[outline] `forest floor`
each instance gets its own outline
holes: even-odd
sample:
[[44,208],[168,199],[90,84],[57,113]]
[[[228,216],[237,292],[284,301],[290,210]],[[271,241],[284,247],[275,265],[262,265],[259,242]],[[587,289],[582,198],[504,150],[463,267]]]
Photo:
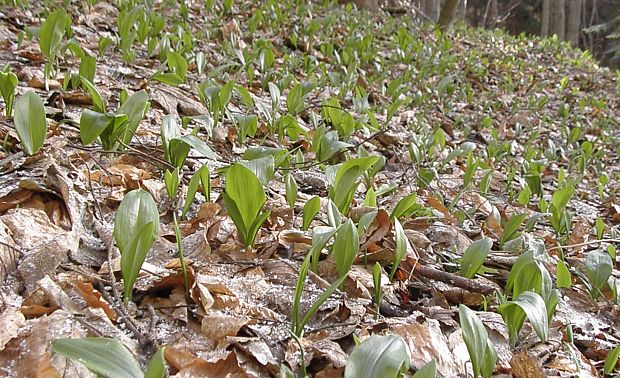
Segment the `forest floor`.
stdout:
[[[120,341],[143,367],[160,346],[171,377],[278,377],[285,368],[319,377],[342,377],[355,341],[373,334],[396,334],[403,338],[412,374],[434,359],[439,377],[472,376],[474,367],[464,337],[463,314],[480,319],[498,355],[493,374],[520,377],[598,377],[613,369],[613,350],[620,345],[620,262],[616,253],[620,220],[620,73],[599,67],[588,55],[556,40],[455,26],[443,35],[406,14],[369,13],[338,5],[297,4],[293,0],[194,2],[119,0],[116,5],[93,1],[21,1],[0,9],[0,64],[18,76],[16,100],[33,90],[44,103],[47,128],[44,146],[30,156],[23,148],[12,117],[0,116],[0,325],[0,375],[19,377],[90,376],[84,366],[51,350],[54,339],[104,336]],[[132,289],[132,301],[125,301],[118,239],[138,237],[119,225],[118,206],[128,192],[141,188],[156,201],[160,228]],[[266,218],[252,246],[246,249],[226,206],[235,189],[226,185],[226,167],[242,161],[264,185]],[[290,331],[343,273],[344,283],[294,335]],[[66,9],[72,22],[38,33],[50,9]],[[171,130],[189,151],[188,159],[173,163],[167,150]],[[104,128],[116,119],[140,127],[115,140]],[[238,199],[247,207],[262,205],[262,196],[252,191],[251,179]],[[310,252],[314,257],[302,292],[296,289],[303,259]],[[208,167],[208,178],[192,198],[192,176]],[[382,298],[377,312],[373,268],[378,261]],[[171,199],[165,184],[177,166],[180,179]],[[178,217],[184,262],[179,259],[174,222]],[[51,56],[39,41],[58,38]],[[45,62],[57,70],[45,87]],[[99,130],[83,114],[107,120]],[[15,118],[35,114],[23,106],[15,110]],[[149,105],[133,106],[146,93]],[[523,328],[512,318],[527,315]],[[79,78],[90,78],[92,89]]]

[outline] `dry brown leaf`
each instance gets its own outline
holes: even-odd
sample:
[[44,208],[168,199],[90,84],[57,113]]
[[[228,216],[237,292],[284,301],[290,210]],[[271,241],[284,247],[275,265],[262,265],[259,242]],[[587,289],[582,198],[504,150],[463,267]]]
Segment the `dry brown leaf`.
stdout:
[[452,215],[448,208],[438,199],[434,195],[427,191],[426,190],[423,196],[422,196],[429,205],[440,212],[440,213],[444,215],[445,219],[451,224],[456,225],[458,222],[454,215]]
[[512,373],[513,377],[518,378],[544,378],[547,376],[544,371],[541,365],[541,361],[539,359],[532,356],[526,351],[523,351],[519,353],[514,355],[510,363],[512,367]]
[[217,348],[225,348],[229,343],[226,338],[228,336],[236,336],[241,328],[247,324],[250,320],[249,318],[241,317],[237,315],[215,314],[204,316],[202,320],[201,330],[202,334],[215,344]]
[[43,211],[36,209],[15,208],[8,211],[0,217],[2,221],[9,229],[16,244],[21,246],[24,256],[18,263],[18,271],[24,281],[28,292],[32,292],[38,286],[38,281],[48,275],[52,275],[60,263],[66,258],[68,253],[75,253],[79,247],[79,238],[77,234],[71,231],[67,231],[53,224]]
[[246,373],[239,365],[236,353],[233,351],[228,353],[227,357],[214,362],[209,362],[199,358],[185,366],[176,374],[171,377],[175,378],[194,378],[198,377],[227,378],[254,378]]
[[[134,166],[126,164],[116,164],[104,170],[97,170],[90,172],[90,180],[97,182],[103,185],[112,186],[123,186],[130,190],[139,188],[144,180],[150,179],[151,177],[150,173]],[[88,171],[84,173],[88,175]]]
[[376,215],[374,220],[368,230],[362,235],[361,240],[365,240],[361,246],[359,251],[365,251],[369,246],[382,240],[386,236],[389,231],[391,227],[391,223],[389,215],[384,209],[379,209]]
[[0,314],[0,324],[2,324],[0,331],[0,350],[4,349],[7,342],[18,335],[19,329],[26,323],[26,319],[20,310],[20,308],[11,306],[12,307],[7,307]]
[[587,246],[583,244],[588,242],[589,239],[590,227],[589,221],[583,217],[576,217],[573,222],[569,239],[568,245],[575,245],[571,250],[573,256],[578,257],[582,257],[582,255]]
[[116,321],[117,317],[116,313],[110,306],[102,297],[100,292],[96,290],[90,282],[84,282],[79,279],[75,279],[74,284],[78,291],[82,296],[87,306],[95,308],[101,308],[109,319],[114,322]]

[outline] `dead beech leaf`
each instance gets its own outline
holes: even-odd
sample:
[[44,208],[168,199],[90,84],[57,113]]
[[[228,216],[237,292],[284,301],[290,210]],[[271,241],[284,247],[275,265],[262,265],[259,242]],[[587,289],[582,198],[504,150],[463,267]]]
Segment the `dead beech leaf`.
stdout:
[[215,344],[217,348],[225,348],[229,343],[226,338],[228,336],[236,336],[241,328],[247,324],[250,320],[249,318],[220,314],[214,314],[203,317],[201,325],[201,331],[203,335]]
[[342,349],[338,343],[327,339],[322,339],[311,344],[305,348],[305,359],[308,366],[312,367],[314,361],[319,360],[322,364],[325,361],[334,368],[344,368],[347,362],[348,356]]
[[522,352],[515,354],[510,362],[512,369],[512,373],[513,377],[518,378],[542,378],[547,377],[542,367],[539,359],[532,356],[526,351],[522,351]]
[[100,292],[96,290],[90,282],[84,282],[78,279],[79,280],[75,280],[74,284],[78,291],[82,296],[86,303],[88,307],[100,308],[104,311],[106,315],[111,321],[115,322],[117,318],[116,312],[112,309],[108,303],[103,299]]
[[489,232],[496,237],[500,238],[503,233],[503,228],[501,225],[500,215],[498,210],[494,206],[494,211],[489,213],[486,219],[486,227]]
[[20,249],[16,245],[10,234],[9,229],[0,218],[0,284],[5,282],[6,278],[16,270],[17,265],[17,261],[20,255]]
[[240,378],[248,378],[252,377],[241,368],[235,351],[232,351],[227,354],[226,358],[221,359],[214,362],[210,362],[200,358],[194,360],[179,370],[179,372],[171,377],[178,378],[213,377]]
[[104,170],[95,170],[90,173],[90,180],[97,182],[103,185],[112,186],[123,186],[130,190],[139,188],[143,180],[151,179],[150,173],[134,166],[126,164],[116,164]]
[[48,275],[53,275],[56,269],[69,253],[75,253],[79,247],[79,236],[74,231],[67,231],[53,224],[43,211],[36,209],[15,208],[8,211],[0,217],[2,221],[9,229],[16,244],[20,246],[25,255],[18,262],[18,272],[23,279],[28,293],[32,292],[38,285],[38,281]]
[[22,203],[28,200],[33,195],[33,191],[29,190],[17,189],[12,191],[8,194],[1,198],[0,199],[0,213],[4,213],[7,210],[13,208]]
[[23,313],[21,312],[19,307],[15,307],[11,306],[4,309],[0,314],[0,324],[2,324],[2,328],[0,330],[0,350],[4,349],[7,342],[17,336],[20,328],[26,323],[26,319]]
[[412,366],[419,369],[429,361],[434,358],[437,363],[437,370],[440,375],[446,377],[454,377],[461,376],[463,372],[463,367],[469,358],[462,361],[459,354],[454,353],[450,346],[446,337],[442,331],[438,321],[433,319],[428,319],[422,324],[416,323],[404,324],[395,321],[388,323],[389,332],[400,335],[408,346]]
[[456,217],[450,213],[449,209],[438,199],[435,196],[428,192],[426,192],[424,197],[427,203],[432,207],[444,215],[445,219],[451,224],[455,225],[458,223]]
[[56,311],[48,316],[40,318],[35,321],[29,321],[29,326],[21,328],[18,336],[9,341],[0,353],[0,364],[4,371],[10,371],[11,375],[17,377],[37,377],[41,376],[52,377],[60,377],[54,374],[54,370],[62,371],[68,376],[87,376],[87,369],[80,364],[67,364],[65,359],[50,362],[49,346],[52,340],[65,337],[73,338],[86,337],[87,333],[83,326],[75,320],[73,316],[63,311]]
[[164,350],[164,357],[166,361],[170,366],[176,370],[181,370],[192,362],[199,358],[192,353],[186,350],[182,350],[172,347],[167,346]]
[[361,239],[366,241],[360,246],[360,251],[363,251],[369,248],[369,246],[382,240],[387,234],[391,228],[391,224],[389,214],[383,209],[379,209],[376,215],[374,220],[368,230],[362,235]]
[[581,257],[586,247],[585,243],[589,240],[590,225],[587,219],[583,217],[579,217],[574,220],[569,239],[568,245],[574,245],[571,250],[574,257]]

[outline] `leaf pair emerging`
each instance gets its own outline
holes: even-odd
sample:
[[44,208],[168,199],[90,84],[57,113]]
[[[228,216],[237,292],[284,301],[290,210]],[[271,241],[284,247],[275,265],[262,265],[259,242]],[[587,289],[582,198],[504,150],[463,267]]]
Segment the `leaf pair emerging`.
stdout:
[[[141,90],[128,97],[114,114],[85,109],[82,113],[80,120],[80,134],[83,144],[89,144],[99,137],[104,149],[109,150],[115,149],[122,144],[128,145],[131,141],[148,107],[148,95],[146,91]],[[98,102],[93,101],[96,105],[97,110],[104,105]],[[89,88],[95,89],[90,83],[86,82],[85,85]],[[92,95],[93,91],[89,89]]]
[[17,133],[25,153],[28,155],[33,155],[43,146],[47,130],[47,124],[43,102],[35,92],[28,91],[18,99],[15,104],[15,113],[14,122]]
[[121,270],[124,286],[124,297],[127,301],[132,299],[132,290],[148,251],[159,234],[159,215],[156,204],[149,193],[141,189],[137,189],[128,193],[122,201],[116,213],[114,229],[115,240],[121,254]]
[[236,226],[245,248],[251,247],[259,229],[270,214],[271,211],[261,212],[262,207],[266,201],[266,197],[261,183],[253,172],[248,168],[240,164],[235,164],[226,170],[226,187],[223,195],[225,204],[229,215],[232,219]]

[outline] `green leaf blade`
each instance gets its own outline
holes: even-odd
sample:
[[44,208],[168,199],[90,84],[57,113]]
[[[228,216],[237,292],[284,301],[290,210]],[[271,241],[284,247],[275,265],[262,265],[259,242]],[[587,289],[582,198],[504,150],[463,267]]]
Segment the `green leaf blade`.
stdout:
[[52,350],[56,353],[60,354],[67,358],[77,361],[83,364],[94,373],[104,377],[113,378],[142,378],[143,374],[138,363],[133,356],[121,343],[114,339],[89,337],[81,339],[57,339],[52,342]]
[[17,133],[24,150],[27,155],[34,155],[43,146],[47,130],[47,123],[45,113],[45,109],[42,101],[36,93],[32,91],[28,91],[15,102],[15,111],[14,122]]

